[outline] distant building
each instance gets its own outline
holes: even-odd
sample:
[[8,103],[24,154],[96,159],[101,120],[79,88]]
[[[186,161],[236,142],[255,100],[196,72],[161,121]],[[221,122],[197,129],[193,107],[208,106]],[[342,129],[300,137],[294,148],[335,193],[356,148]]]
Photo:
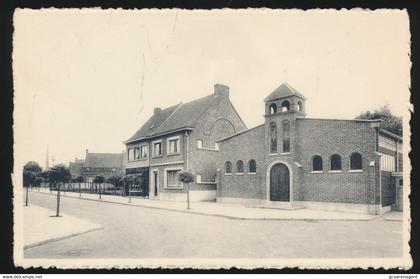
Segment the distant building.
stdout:
[[128,157],[126,173],[137,175],[143,178],[141,183],[142,191],[151,198],[157,198],[167,200],[186,200],[186,187],[178,179],[178,173],[182,170],[191,170],[195,175],[195,180],[191,185],[190,197],[192,201],[216,200],[216,164],[219,151],[217,140],[243,131],[247,129],[245,125],[229,99],[229,87],[217,83],[214,87],[214,94],[186,103],[182,103],[165,109],[155,108],[154,113],[130,139],[125,141]]
[[124,153],[90,153],[86,149],[86,155],[85,160],[81,169],[81,174],[85,179],[86,182],[93,182],[94,177],[100,175],[106,177],[113,175],[124,175]]
[[75,158],[74,162],[69,162],[69,167],[72,177],[77,177],[81,175],[82,175],[82,168],[84,164],[85,161],[82,159]]

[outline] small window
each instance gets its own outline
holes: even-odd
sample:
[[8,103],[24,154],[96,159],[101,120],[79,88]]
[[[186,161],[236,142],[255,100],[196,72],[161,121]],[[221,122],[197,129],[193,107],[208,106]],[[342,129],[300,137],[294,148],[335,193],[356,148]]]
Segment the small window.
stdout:
[[129,148],[128,151],[128,161],[133,161],[134,159],[134,150],[133,148]]
[[138,147],[134,148],[134,156],[135,160],[141,159],[140,158],[140,149],[141,148]]
[[244,171],[243,161],[242,160],[238,160],[236,163],[236,173],[243,173]]
[[290,105],[289,101],[285,100],[287,101],[284,101],[281,105],[281,110],[282,112],[286,112],[289,111],[290,107]]
[[148,156],[148,146],[146,145],[142,145],[140,148],[141,157],[142,159],[146,159]]
[[362,157],[360,153],[354,153],[350,155],[350,170],[362,170]]
[[196,175],[196,183],[201,183],[202,181],[202,176],[200,175]]
[[313,155],[312,162],[312,171],[323,171],[323,165],[322,158],[321,156],[315,155],[314,157]]
[[284,120],[283,123],[283,153],[289,153],[290,151],[290,125],[288,120]]
[[153,155],[156,156],[161,156],[162,154],[162,143],[160,142],[155,142],[153,145]]
[[169,138],[168,140],[167,153],[170,154],[176,154],[180,152],[180,138],[178,137],[174,137],[176,138]]
[[333,154],[330,159],[330,170],[333,171],[337,171],[342,170],[341,157],[341,156],[337,154]]
[[277,112],[277,105],[273,103],[273,105],[272,103],[269,107],[269,114],[273,114]]
[[203,140],[197,140],[197,148],[199,148],[199,149],[203,147]]
[[256,161],[252,159],[251,159],[248,164],[249,172],[250,173],[256,173]]
[[298,111],[302,112],[303,111],[302,102],[300,101],[298,101],[297,106]]
[[277,129],[276,124],[275,122],[271,122],[269,125],[270,137],[270,153],[276,153],[277,151]]
[[167,187],[170,188],[178,188],[182,187],[181,181],[178,178],[178,173],[181,171],[179,170],[168,170],[167,173]]
[[232,163],[230,161],[226,161],[228,162],[225,162],[225,173],[230,174],[232,173]]
[[219,150],[219,145],[216,141],[215,146],[215,150]]

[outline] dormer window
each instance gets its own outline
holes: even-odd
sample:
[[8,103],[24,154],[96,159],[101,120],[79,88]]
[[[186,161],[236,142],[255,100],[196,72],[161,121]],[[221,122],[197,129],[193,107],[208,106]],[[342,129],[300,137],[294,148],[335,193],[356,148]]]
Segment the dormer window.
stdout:
[[287,101],[282,102],[281,106],[281,110],[282,112],[286,112],[289,111],[290,107],[290,105],[289,101],[285,100]]
[[277,105],[273,103],[273,105],[272,103],[269,107],[269,114],[273,114],[277,112]]

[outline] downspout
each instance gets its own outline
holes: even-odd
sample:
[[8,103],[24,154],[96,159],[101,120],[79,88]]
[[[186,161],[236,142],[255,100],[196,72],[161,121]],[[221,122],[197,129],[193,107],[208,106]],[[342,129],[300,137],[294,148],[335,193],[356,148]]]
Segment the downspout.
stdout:
[[399,152],[398,154],[399,146],[399,142],[397,139],[396,144],[396,170],[398,173],[399,169]]
[[186,143],[186,157],[185,155],[186,159],[185,157],[186,165],[186,169],[189,170],[189,136],[188,131],[185,131]]

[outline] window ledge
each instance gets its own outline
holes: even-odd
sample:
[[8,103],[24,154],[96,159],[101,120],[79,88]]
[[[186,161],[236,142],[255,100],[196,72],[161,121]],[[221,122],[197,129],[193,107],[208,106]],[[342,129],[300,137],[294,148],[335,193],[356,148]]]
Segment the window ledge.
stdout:
[[247,174],[251,175],[255,175],[257,173],[255,172],[250,172]]
[[173,186],[167,186],[163,188],[166,190],[181,190],[185,188],[182,186],[175,186],[177,187]]
[[210,151],[218,152],[220,150],[216,149],[206,148],[200,147],[202,148],[197,147],[197,150],[201,150]]
[[148,158],[144,158],[142,159],[130,160],[128,161],[129,163],[132,162],[147,161]]
[[182,154],[179,152],[177,153],[168,153],[167,156],[172,156],[178,155]]
[[309,173],[316,174],[320,174],[325,172],[322,171],[312,171]]
[[156,155],[158,156],[154,156],[151,158],[161,158],[163,156],[161,155]]
[[215,182],[196,182],[196,184],[218,184]]
[[348,170],[348,172],[355,173],[360,173],[364,171],[362,170]]
[[240,172],[242,173],[234,173],[237,175],[244,175],[244,173]]
[[223,175],[231,176],[233,174],[231,173],[226,173]]
[[344,171],[340,170],[330,170],[329,173],[341,173]]
[[288,155],[292,153],[290,152],[286,152],[284,153],[280,153],[280,155]]
[[278,153],[269,153],[268,156],[273,156],[280,155]]

